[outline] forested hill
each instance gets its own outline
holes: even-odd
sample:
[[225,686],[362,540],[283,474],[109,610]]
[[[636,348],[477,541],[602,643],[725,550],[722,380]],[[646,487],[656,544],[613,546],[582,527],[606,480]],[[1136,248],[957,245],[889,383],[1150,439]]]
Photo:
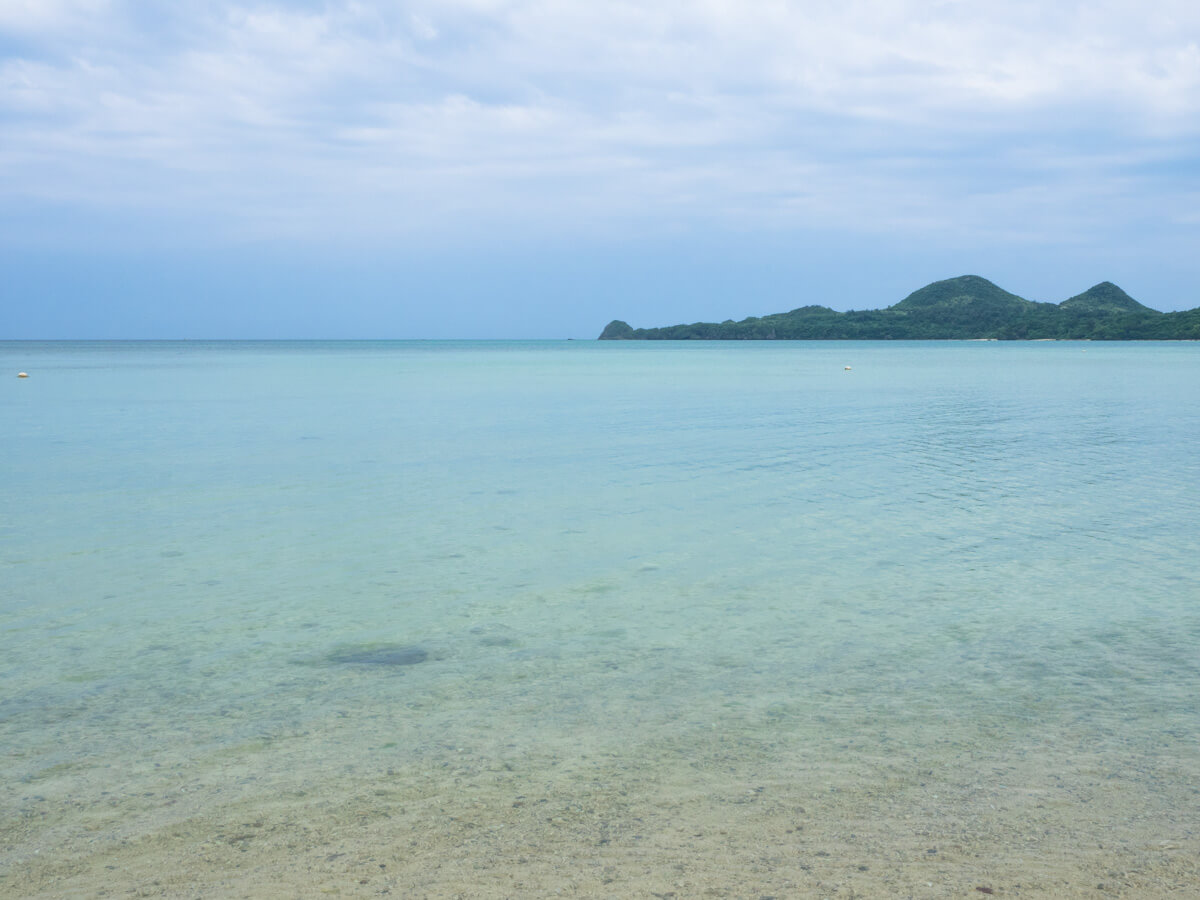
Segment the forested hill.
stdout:
[[932,283],[887,309],[843,312],[816,305],[800,307],[789,312],[720,323],[702,323],[635,329],[619,319],[610,323],[600,336],[600,340],[810,340],[833,339],[1028,339],[1163,340],[1200,339],[1200,308],[1167,314],[1142,305],[1113,283],[1104,282],[1058,304],[1034,302],[1009,293],[984,278],[969,275]]

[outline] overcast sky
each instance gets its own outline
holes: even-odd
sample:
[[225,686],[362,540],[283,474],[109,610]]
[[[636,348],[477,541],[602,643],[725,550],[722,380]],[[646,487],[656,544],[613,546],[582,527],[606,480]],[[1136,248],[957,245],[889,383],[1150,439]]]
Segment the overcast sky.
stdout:
[[977,273],[1028,299],[1060,301],[1102,280],[1114,280],[1143,303],[1165,311],[1200,306],[1200,5],[1193,0],[809,0],[589,0],[473,0],[230,2],[219,0],[0,0],[0,337],[593,337],[615,316],[639,327],[764,314],[817,302],[841,309],[886,307],[933,279]]

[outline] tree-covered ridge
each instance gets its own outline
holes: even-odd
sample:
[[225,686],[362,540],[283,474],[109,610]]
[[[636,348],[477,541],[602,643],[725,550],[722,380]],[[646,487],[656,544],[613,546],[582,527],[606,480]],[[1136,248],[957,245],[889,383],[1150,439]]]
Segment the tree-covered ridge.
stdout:
[[979,276],[968,275],[929,284],[885,310],[839,312],[823,306],[812,305],[777,314],[719,323],[699,323],[636,330],[621,320],[613,320],[600,335],[600,340],[805,340],[844,339],[983,339],[1200,340],[1200,309],[1166,314],[1140,304],[1114,284],[1105,281],[1059,304],[1033,302],[1010,293]]

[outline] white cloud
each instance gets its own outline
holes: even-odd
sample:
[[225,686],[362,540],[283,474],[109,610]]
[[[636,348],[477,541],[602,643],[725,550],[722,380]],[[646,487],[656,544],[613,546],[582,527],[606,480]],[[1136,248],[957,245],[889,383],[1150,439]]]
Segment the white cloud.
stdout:
[[[1145,186],[1132,165],[1107,162],[1194,139],[1200,124],[1200,7],[1172,0],[1054,5],[1037,2],[922,2],[903,0],[570,3],[553,0],[417,0],[404,4],[179,3],[160,20],[147,20],[136,7],[91,0],[0,3],[0,27],[21,35],[20,54],[0,62],[0,199],[132,209],[245,234],[404,233],[485,221],[520,228],[556,228],[563,221],[759,222],[768,227],[819,222],[845,227],[934,229],[952,219],[983,230],[991,217],[1054,219],[1055,228],[1088,227]],[[1087,197],[1077,182],[1078,171],[1112,187]],[[1037,160],[1051,152],[1069,165],[1049,168]],[[1165,215],[1185,216],[1165,195]],[[976,198],[975,211],[963,211],[963,196]]]
[[16,33],[44,33],[49,30],[69,28],[81,25],[98,17],[108,14],[111,4],[108,0],[4,0],[0,5],[0,31],[8,31]]

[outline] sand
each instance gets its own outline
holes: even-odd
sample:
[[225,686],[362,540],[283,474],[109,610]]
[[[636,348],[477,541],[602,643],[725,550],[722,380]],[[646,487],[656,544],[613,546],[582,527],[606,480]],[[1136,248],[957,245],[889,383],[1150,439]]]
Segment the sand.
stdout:
[[1173,755],[1168,743],[1151,753],[1081,733],[1078,742],[1030,743],[1027,735],[975,734],[950,724],[938,731],[857,732],[849,741],[836,722],[822,734],[796,729],[793,722],[747,721],[737,729],[680,720],[677,730],[646,739],[635,723],[613,720],[608,727],[545,728],[539,737],[511,732],[505,719],[459,728],[449,743],[425,738],[401,747],[387,718],[350,709],[308,729],[185,759],[135,759],[50,773],[6,788],[0,896],[9,897],[403,897],[407,898],[632,897],[1131,897],[1200,896],[1200,841],[1196,787],[1195,756]]

